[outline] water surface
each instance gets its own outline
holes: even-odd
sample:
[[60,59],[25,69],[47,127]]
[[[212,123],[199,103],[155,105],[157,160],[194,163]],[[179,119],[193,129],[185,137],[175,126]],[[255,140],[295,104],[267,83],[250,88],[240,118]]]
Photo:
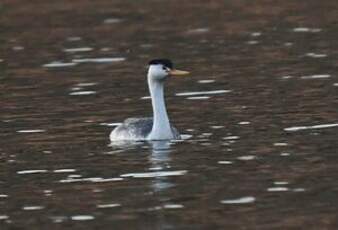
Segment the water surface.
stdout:
[[[337,229],[337,168],[338,98],[337,90],[338,4],[334,1],[208,1],[161,1],[153,0],[131,1],[12,1],[7,0],[0,4],[1,17],[0,74],[1,89],[0,146],[0,229],[279,229]],[[109,132],[127,117],[152,115],[151,109],[146,82],[146,63],[155,56],[172,58],[178,68],[192,71],[192,78],[170,79],[165,86],[170,119],[186,138],[182,141],[110,145]]]

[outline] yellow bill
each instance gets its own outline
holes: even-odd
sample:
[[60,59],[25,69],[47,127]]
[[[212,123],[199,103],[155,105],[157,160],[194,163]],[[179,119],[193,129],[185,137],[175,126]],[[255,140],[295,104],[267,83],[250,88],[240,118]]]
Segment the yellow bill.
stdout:
[[172,68],[169,72],[170,75],[175,76],[181,76],[190,74],[190,72],[181,70],[173,69]]

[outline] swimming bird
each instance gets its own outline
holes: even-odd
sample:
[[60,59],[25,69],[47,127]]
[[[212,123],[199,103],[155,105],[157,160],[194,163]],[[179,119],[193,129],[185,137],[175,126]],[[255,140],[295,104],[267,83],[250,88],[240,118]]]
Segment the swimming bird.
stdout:
[[189,74],[189,72],[175,69],[173,67],[173,63],[168,59],[155,59],[150,61],[147,76],[148,86],[150,93],[153,112],[153,117],[141,118],[127,118],[122,124],[118,126],[110,133],[110,141],[119,141],[130,140],[134,141],[151,140],[167,140],[180,139],[180,135],[176,128],[170,124],[164,98],[164,84],[165,80],[172,76],[183,76]]

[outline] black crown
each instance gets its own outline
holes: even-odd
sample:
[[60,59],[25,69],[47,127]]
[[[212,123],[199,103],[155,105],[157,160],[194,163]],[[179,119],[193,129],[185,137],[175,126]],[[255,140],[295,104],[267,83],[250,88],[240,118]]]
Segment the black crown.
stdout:
[[148,63],[149,65],[162,64],[162,65],[171,69],[173,68],[173,62],[172,64],[171,60],[167,59],[154,59],[152,60]]

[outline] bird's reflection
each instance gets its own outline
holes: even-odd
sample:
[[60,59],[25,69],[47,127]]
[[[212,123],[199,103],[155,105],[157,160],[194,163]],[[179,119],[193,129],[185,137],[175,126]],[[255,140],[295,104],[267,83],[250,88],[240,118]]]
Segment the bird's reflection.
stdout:
[[162,141],[158,141],[136,142],[127,141],[119,142],[113,142],[109,145],[114,148],[112,149],[117,149],[127,151],[133,149],[145,149],[145,148],[150,150],[148,159],[150,164],[148,168],[149,174],[154,174],[152,182],[152,187],[154,192],[161,191],[170,188],[175,184],[169,182],[167,177],[163,175],[157,175],[157,172],[161,174],[161,172],[165,172],[170,171],[171,165],[171,160],[170,153],[172,152],[172,148],[173,142],[166,140],[167,141]]
[[150,161],[154,164],[159,164],[165,162],[170,161],[170,159],[169,155],[171,152],[171,144],[173,144],[169,141],[149,141],[148,144],[150,145],[151,149]]
[[[151,149],[151,153],[149,156],[149,160],[151,164],[151,167],[149,167],[149,170],[159,171],[162,170],[170,169],[171,167],[170,163],[171,161],[170,154],[172,150],[171,146],[173,143],[169,141],[149,141],[148,144],[150,145]],[[154,192],[159,192],[174,186],[174,184],[168,181],[166,177],[154,177],[154,179],[152,185]]]

